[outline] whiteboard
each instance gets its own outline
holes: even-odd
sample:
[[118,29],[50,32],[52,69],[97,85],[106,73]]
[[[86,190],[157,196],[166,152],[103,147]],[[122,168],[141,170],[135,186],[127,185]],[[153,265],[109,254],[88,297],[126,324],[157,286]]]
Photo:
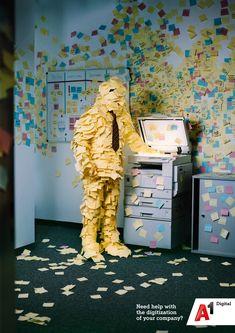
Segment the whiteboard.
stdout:
[[118,68],[116,69],[90,69],[67,71],[48,72],[46,76],[47,84],[47,140],[51,142],[70,142],[73,136],[73,132],[75,123],[87,109],[89,109],[94,103],[98,90],[99,85],[106,80],[113,76],[118,76],[127,87],[127,99],[129,99],[129,70],[126,68]]

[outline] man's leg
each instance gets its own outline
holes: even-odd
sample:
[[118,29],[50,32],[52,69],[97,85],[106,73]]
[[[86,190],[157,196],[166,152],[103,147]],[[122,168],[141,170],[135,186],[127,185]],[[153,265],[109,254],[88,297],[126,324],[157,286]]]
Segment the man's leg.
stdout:
[[105,250],[108,253],[113,256],[126,257],[131,254],[131,251],[124,245],[120,242],[119,233],[117,229],[117,224],[116,220],[117,210],[120,192],[119,180],[110,180],[106,182],[104,190],[104,200],[103,204],[104,212],[104,216],[101,231],[101,238],[102,240],[101,245]]
[[105,259],[103,257],[100,253],[100,246],[97,242],[97,233],[103,209],[102,210],[103,194],[103,183],[100,181],[90,182],[92,181],[84,181],[84,201],[81,206],[81,210],[83,217],[83,226],[81,234],[82,242],[83,254],[85,258],[92,258],[94,262],[98,262]]

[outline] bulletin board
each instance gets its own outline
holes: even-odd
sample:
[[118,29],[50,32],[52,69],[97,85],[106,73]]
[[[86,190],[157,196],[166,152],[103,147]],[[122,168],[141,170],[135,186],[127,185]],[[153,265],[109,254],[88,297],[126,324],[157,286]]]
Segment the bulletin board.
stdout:
[[47,140],[51,142],[70,142],[72,138],[75,123],[87,109],[93,105],[97,94],[99,85],[106,80],[113,76],[119,77],[127,87],[127,98],[129,98],[129,72],[127,68],[119,68],[115,69],[90,69],[67,71],[47,72]]

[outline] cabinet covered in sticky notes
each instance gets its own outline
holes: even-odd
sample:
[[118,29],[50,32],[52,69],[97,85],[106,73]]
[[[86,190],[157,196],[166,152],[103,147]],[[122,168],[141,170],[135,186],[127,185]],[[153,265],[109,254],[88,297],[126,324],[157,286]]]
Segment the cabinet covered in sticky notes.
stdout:
[[124,243],[145,246],[152,248],[165,248],[170,249],[186,241],[190,236],[192,166],[190,152],[190,146],[185,125],[183,118],[139,118],[140,133],[147,144],[158,150],[157,154],[133,154],[128,157],[128,166],[125,178],[125,209],[124,232]]
[[192,252],[196,252],[200,253],[225,256],[230,257],[235,257],[235,174],[225,174],[207,173],[193,176],[193,192],[192,227]]

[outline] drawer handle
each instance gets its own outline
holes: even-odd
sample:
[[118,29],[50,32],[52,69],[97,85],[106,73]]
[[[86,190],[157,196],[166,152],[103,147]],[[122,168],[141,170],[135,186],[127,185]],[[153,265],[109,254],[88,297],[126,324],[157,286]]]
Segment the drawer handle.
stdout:
[[154,202],[145,201],[141,201],[140,204],[145,204],[152,205],[153,203]]
[[141,212],[141,216],[152,216],[153,214],[154,213],[149,213]]

